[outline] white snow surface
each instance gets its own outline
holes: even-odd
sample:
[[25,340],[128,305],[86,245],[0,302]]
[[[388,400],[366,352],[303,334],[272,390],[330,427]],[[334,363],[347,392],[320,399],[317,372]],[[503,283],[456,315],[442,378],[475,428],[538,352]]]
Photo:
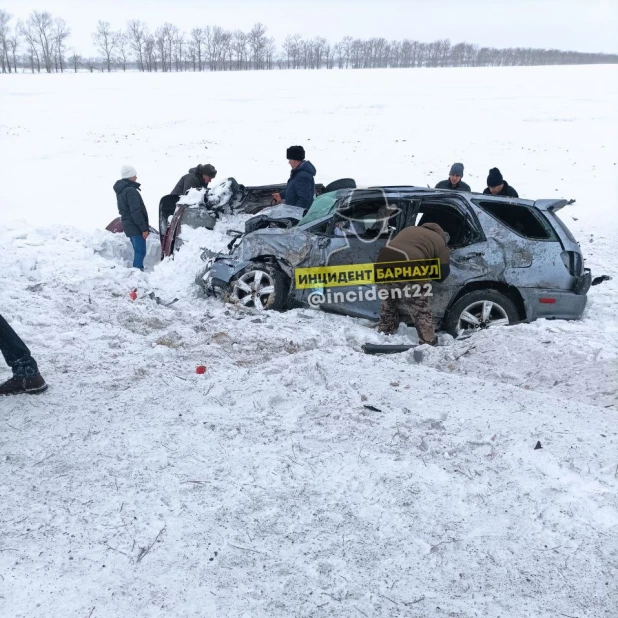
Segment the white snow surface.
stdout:
[[[481,69],[160,75],[19,75],[0,78],[0,310],[29,345],[51,387],[43,396],[0,399],[0,615],[6,618],[388,616],[424,617],[611,617],[618,606],[618,439],[616,407],[618,328],[616,246],[618,68],[599,66]],[[498,166],[523,197],[577,197],[560,214],[579,241],[594,275],[611,274],[615,279],[592,289],[582,321],[541,321],[483,333],[427,350],[420,365],[408,354],[380,357],[361,354],[362,342],[408,342],[417,338],[406,326],[390,339],[376,333],[368,322],[307,309],[257,314],[199,297],[194,281],[202,248],[224,250],[227,229],[242,229],[245,216],[222,216],[214,230],[183,230],[184,245],[174,258],[158,263],[158,240],[150,236],[145,274],[131,269],[129,240],[101,230],[116,214],[112,185],[124,160],[135,164],[154,226],[158,201],[190,165],[210,162],[245,185],[281,182],[287,175],[284,149],[292,143],[303,143],[322,183],[351,175],[360,184],[436,184],[459,159],[466,165],[465,181],[481,190],[489,167]],[[183,102],[187,90],[201,94]]]

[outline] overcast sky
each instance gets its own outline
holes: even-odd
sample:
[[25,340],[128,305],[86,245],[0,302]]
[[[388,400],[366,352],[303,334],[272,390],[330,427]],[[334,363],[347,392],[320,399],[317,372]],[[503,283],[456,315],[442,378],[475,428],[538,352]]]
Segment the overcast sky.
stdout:
[[447,38],[453,42],[466,41],[484,46],[505,47],[523,46],[594,52],[618,53],[618,0],[326,0],[70,0],[0,0],[0,7],[22,20],[33,10],[45,10],[67,21],[72,31],[69,47],[84,55],[95,54],[91,33],[95,30],[97,19],[109,21],[115,29],[123,28],[129,19],[142,19],[153,29],[167,20],[186,32],[197,26],[219,25],[227,29],[249,29],[258,21],[268,26],[268,33],[280,44],[287,34],[298,33],[307,38],[320,35],[335,43],[346,35],[363,38],[382,36],[390,40],[408,38],[424,41]]

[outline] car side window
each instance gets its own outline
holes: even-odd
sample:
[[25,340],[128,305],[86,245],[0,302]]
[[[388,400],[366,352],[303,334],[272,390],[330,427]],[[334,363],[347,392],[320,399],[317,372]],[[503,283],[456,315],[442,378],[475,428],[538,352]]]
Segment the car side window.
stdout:
[[332,224],[332,219],[328,219],[324,221],[311,227],[307,231],[313,234],[321,235],[328,234],[329,228]]
[[384,199],[363,200],[355,203],[336,214],[333,221],[332,236],[354,236],[366,238],[388,237],[394,230],[396,226],[396,220],[399,209],[396,203],[386,203]]
[[415,220],[414,225],[420,226],[426,223],[437,223],[450,237],[448,244],[449,248],[456,248],[465,246],[477,240],[479,235],[471,226],[470,223],[462,213],[456,208],[450,204],[430,203],[425,202],[421,204]]
[[538,240],[548,240],[553,238],[552,232],[548,225],[541,220],[541,218],[536,216],[532,209],[524,205],[489,201],[478,202],[479,207],[502,223],[511,230],[526,238]]

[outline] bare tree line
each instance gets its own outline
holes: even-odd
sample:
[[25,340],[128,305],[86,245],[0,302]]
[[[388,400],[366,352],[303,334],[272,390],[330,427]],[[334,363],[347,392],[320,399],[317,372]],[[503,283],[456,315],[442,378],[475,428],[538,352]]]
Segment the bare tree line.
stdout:
[[114,30],[109,22],[99,21],[92,36],[99,58],[85,58],[73,50],[67,51],[67,40],[71,32],[65,20],[53,17],[49,12],[34,11],[25,22],[18,22],[12,27],[10,14],[0,8],[0,68],[3,73],[17,72],[18,68],[33,72],[64,72],[68,67],[76,72],[81,68],[91,71],[137,70],[144,72],[253,70],[290,69],[334,69],[444,67],[506,66],[618,63],[618,55],[530,48],[489,48],[463,42],[455,44],[446,39],[427,43],[408,39],[400,41],[381,38],[357,39],[347,36],[333,45],[323,37],[307,39],[298,34],[287,35],[279,51],[263,24],[258,23],[249,32],[227,30],[218,26],[195,27],[188,34],[167,21],[152,33],[143,21],[130,19],[124,30]]
[[[65,20],[61,18],[53,18],[50,13],[34,11],[23,24],[19,22],[12,28],[10,24],[11,16],[5,11],[0,9],[0,68],[3,73],[17,72],[18,67],[30,66],[32,72],[43,70],[48,73],[57,72],[63,72],[67,68],[66,51],[66,41],[70,34],[70,30]],[[23,50],[23,54],[18,54],[18,49]]]

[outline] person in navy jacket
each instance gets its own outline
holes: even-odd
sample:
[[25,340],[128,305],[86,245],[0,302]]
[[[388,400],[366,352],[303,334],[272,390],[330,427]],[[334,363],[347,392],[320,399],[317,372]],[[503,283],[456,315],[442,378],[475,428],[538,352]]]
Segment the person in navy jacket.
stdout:
[[311,207],[315,194],[315,179],[316,169],[311,162],[305,160],[305,152],[303,146],[292,146],[287,149],[286,154],[289,163],[292,170],[285,190],[279,193],[273,193],[273,201],[278,204],[284,201],[289,205],[302,207],[306,211]]

